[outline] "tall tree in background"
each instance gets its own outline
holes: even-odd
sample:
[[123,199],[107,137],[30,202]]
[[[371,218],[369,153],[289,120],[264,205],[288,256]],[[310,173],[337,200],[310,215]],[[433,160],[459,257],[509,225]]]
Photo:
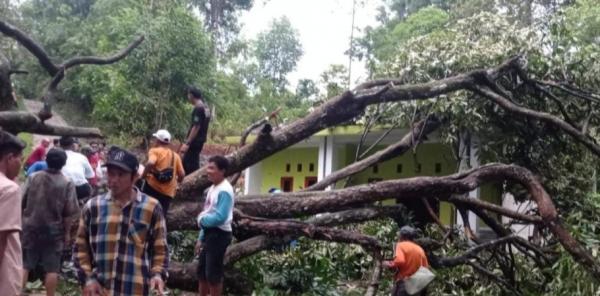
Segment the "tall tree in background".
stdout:
[[204,17],[204,25],[206,29],[211,35],[216,57],[222,57],[237,36],[240,30],[238,20],[240,12],[250,10],[253,5],[254,0],[190,0],[191,4],[199,9]]
[[302,47],[297,30],[293,28],[287,16],[272,21],[269,28],[265,31],[260,33],[255,42],[255,56],[258,62],[258,70],[262,78],[271,79],[278,90],[282,90],[286,87],[288,83],[286,75],[295,69],[297,64],[303,53]]

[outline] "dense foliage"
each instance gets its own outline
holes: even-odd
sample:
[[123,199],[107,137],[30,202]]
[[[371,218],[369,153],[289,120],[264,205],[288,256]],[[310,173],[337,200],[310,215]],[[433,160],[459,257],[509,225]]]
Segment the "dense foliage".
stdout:
[[[238,11],[252,8],[253,1],[241,0],[226,2],[218,0],[186,1],[104,0],[27,0],[17,5],[10,1],[0,0],[0,13],[12,22],[18,24],[39,41],[56,61],[78,55],[107,55],[127,45],[138,34],[147,38],[126,60],[107,67],[87,67],[70,71],[61,85],[61,106],[67,106],[91,125],[99,126],[112,137],[135,144],[158,128],[169,128],[179,139],[185,134],[189,107],[185,99],[185,86],[193,84],[203,88],[208,103],[216,111],[211,130],[211,141],[221,141],[224,135],[239,134],[246,126],[281,107],[277,123],[285,123],[306,114],[312,106],[342,92],[348,85],[348,71],[344,65],[331,65],[318,80],[303,79],[295,83],[288,81],[287,74],[294,70],[302,54],[298,33],[286,18],[277,19],[255,40],[239,40]],[[523,54],[528,58],[530,74],[537,79],[563,81],[598,93],[600,88],[600,6],[597,0],[560,1],[540,0],[458,0],[452,1],[388,0],[380,10],[380,25],[364,29],[364,36],[355,42],[355,56],[366,60],[370,76],[374,78],[398,78],[403,83],[425,82],[495,65],[514,55]],[[483,98],[464,90],[430,100],[374,106],[357,123],[376,116],[382,124],[407,122],[417,115],[435,114],[448,120],[441,136],[455,147],[459,138],[466,134],[478,139],[481,160],[519,164],[535,172],[543,181],[572,232],[598,257],[600,228],[600,196],[591,193],[596,180],[597,159],[570,138],[549,125],[515,117]],[[363,295],[373,259],[358,247],[300,239],[297,247],[256,255],[235,264],[256,283],[258,295],[309,294],[332,295]],[[550,240],[549,247],[555,254],[551,266],[542,270],[517,253],[518,272],[514,282],[525,295],[598,295],[600,288],[572,258]],[[440,269],[432,290],[449,295],[506,295],[506,291],[467,265],[450,269]],[[17,49],[12,42],[1,39],[0,50],[30,73],[14,79],[19,95],[35,99],[49,78],[34,58]],[[377,237],[391,249],[397,225],[389,220],[347,227]],[[522,96],[511,98],[519,105],[554,114],[561,114],[560,105],[553,100],[541,100],[523,85]],[[194,233],[173,233],[169,239],[174,244],[173,257],[185,261],[192,257]],[[562,103],[575,118],[585,118],[593,106],[561,92],[565,99]],[[435,253],[447,256],[458,255],[469,243],[456,238]],[[440,241],[445,234],[431,226],[425,234]],[[503,186],[504,190],[525,199],[518,188]],[[388,294],[389,274],[382,284],[380,295]],[[590,126],[598,126],[598,116],[590,118]],[[598,131],[592,128],[589,132],[596,137]],[[506,81],[506,87],[514,86],[513,81]]]

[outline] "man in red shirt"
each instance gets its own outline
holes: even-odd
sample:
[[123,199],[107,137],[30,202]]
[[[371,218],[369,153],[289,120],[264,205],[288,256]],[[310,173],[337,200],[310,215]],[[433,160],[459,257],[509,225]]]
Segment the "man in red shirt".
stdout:
[[27,159],[24,168],[27,172],[27,168],[37,161],[41,161],[44,160],[46,153],[46,149],[49,147],[50,143],[49,139],[45,138],[43,138],[39,146],[35,148],[35,150],[29,155]]
[[[392,294],[394,296],[407,296],[410,295],[406,292],[404,280],[413,275],[421,266],[425,267],[429,267],[429,265],[425,252],[420,246],[413,242],[417,235],[417,230],[409,226],[403,226],[399,232],[399,241],[396,245],[394,259],[391,261],[384,261],[384,266],[389,268],[395,270],[394,287]],[[426,296],[426,288],[414,295]]]

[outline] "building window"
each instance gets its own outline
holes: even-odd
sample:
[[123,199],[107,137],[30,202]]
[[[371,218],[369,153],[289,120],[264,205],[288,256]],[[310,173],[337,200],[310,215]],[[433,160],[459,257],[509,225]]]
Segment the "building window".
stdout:
[[442,169],[441,163],[436,163],[435,166],[435,173],[441,173]]
[[378,173],[378,165],[374,165],[373,168],[373,173],[376,174]]
[[418,173],[420,173],[422,169],[422,165],[419,163],[417,163],[415,168],[415,172]]
[[314,163],[310,163],[309,166],[309,172],[314,172]]
[[401,172],[402,174],[403,166],[402,164],[401,164],[397,164],[396,168],[396,172],[400,174]]
[[308,176],[310,177],[305,177],[305,185],[304,183],[305,188],[307,188],[317,183],[318,180],[317,177],[313,176]]
[[302,172],[302,164],[298,164],[297,167],[297,172]]
[[291,166],[288,162],[286,165],[286,172],[290,172],[291,170]]
[[292,192],[293,190],[293,177],[282,177],[280,181],[281,189],[284,192]]

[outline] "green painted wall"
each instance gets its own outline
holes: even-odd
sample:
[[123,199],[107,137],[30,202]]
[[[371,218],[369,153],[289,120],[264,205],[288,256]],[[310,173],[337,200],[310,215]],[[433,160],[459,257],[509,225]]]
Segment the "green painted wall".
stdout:
[[[279,188],[281,187],[281,177],[293,177],[294,182],[293,187],[295,192],[303,188],[304,188],[305,177],[318,177],[318,147],[313,148],[290,148],[279,152],[262,161],[262,178],[261,193],[267,193],[269,189],[274,187]],[[314,166],[313,172],[309,172],[309,168],[312,162]],[[290,172],[286,172],[286,164],[290,164]],[[302,171],[298,171],[298,164],[302,164]]]
[[[449,175],[456,172],[456,161],[449,146],[438,143],[426,143],[418,146],[415,154],[410,151],[401,156],[379,164],[376,171],[370,168],[352,177],[351,185],[364,184],[371,179],[380,179],[385,180],[423,176]],[[305,177],[318,177],[318,147],[312,148],[290,148],[275,154],[262,162],[262,177],[261,192],[266,193],[272,187],[281,188],[281,177],[292,177],[294,181],[294,192],[304,188]],[[337,145],[335,152],[336,156],[334,171],[353,162],[355,154],[356,144]],[[495,203],[501,204],[500,186],[492,184],[481,187],[481,196],[483,200]],[[449,203],[441,202],[439,206],[439,213],[441,221],[447,225],[452,224],[455,218],[455,210]],[[314,172],[309,172],[310,162],[314,164]],[[383,204],[394,204],[395,200],[388,200]],[[290,164],[290,172],[286,172],[286,164]],[[297,170],[298,164],[302,164],[302,172]],[[401,172],[397,172],[397,165],[402,165]],[[385,147],[381,146],[374,149],[373,153]],[[343,182],[339,182],[335,187],[340,188]],[[436,165],[439,166],[440,171],[436,173]],[[419,163],[422,170],[417,170]]]
[[[425,143],[418,146],[416,153],[408,152],[403,155],[379,164],[376,169],[372,167],[352,177],[352,185],[367,183],[371,179],[378,179],[387,180],[420,176],[425,176],[448,175],[456,172],[456,161],[453,156],[452,150],[449,146],[439,143]],[[453,223],[454,219],[454,208],[448,203],[441,201],[439,211],[440,219],[444,224],[449,225]],[[347,153],[346,163],[353,162],[356,149],[356,145],[346,145]],[[394,204],[394,200],[384,201],[384,204]],[[401,165],[401,172],[398,172],[398,165]],[[436,165],[439,166],[439,172],[436,172]],[[420,163],[420,171],[417,170]],[[377,149],[385,148],[382,146]]]
[[[485,184],[485,185],[481,186],[480,191],[480,199],[487,202],[493,203],[498,205],[502,205],[502,194],[501,189],[503,185],[495,183]],[[478,218],[478,225],[486,225],[482,220]],[[500,220],[500,216],[490,213],[494,217]]]

